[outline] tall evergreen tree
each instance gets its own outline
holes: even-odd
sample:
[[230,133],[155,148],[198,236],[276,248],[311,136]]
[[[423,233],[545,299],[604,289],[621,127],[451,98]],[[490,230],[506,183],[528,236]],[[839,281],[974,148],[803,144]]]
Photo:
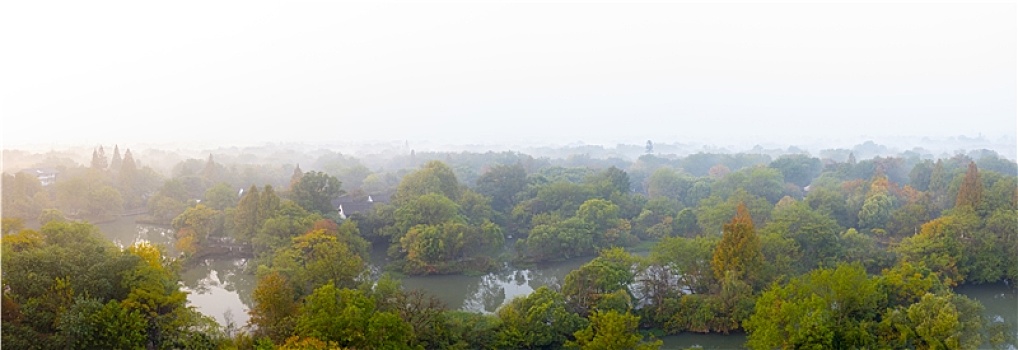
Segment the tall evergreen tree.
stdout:
[[215,183],[219,176],[219,165],[214,161],[212,153],[210,154],[205,165],[202,170],[201,173],[202,178],[206,180],[209,183]]
[[931,170],[928,188],[938,213],[939,211],[947,209],[947,190],[950,180],[942,160],[938,159]]
[[108,168],[108,163],[103,147],[100,145],[96,150],[94,148],[91,163],[91,167],[94,169],[104,170]]
[[745,203],[741,202],[738,206],[736,216],[727,224],[723,224],[723,236],[715,249],[711,264],[715,277],[719,280],[724,279],[726,272],[732,270],[740,280],[756,281],[757,277],[757,272],[763,264],[763,258],[760,241],[756,234],[752,220]]
[[122,159],[118,180],[118,186],[125,197],[133,198],[135,196],[136,184],[138,177],[138,172],[137,165],[130,150],[131,149],[126,149],[123,160]]
[[303,173],[298,163],[295,168],[291,177],[290,184],[290,191],[292,192],[303,177]]
[[258,213],[260,197],[257,186],[252,185],[244,194],[239,201],[234,216],[234,236],[240,240],[245,241],[253,237],[259,226],[259,218]]
[[122,158],[119,149],[118,145],[115,145],[114,153],[113,153],[111,161],[109,165],[109,169],[116,172],[119,171],[122,164]]
[[974,162],[970,162],[957,196],[955,207],[968,206],[975,208],[979,205],[982,198],[983,187],[977,167]]
[[272,186],[266,185],[259,197],[258,210],[258,219],[259,225],[273,216],[280,207],[281,200],[274,190]]

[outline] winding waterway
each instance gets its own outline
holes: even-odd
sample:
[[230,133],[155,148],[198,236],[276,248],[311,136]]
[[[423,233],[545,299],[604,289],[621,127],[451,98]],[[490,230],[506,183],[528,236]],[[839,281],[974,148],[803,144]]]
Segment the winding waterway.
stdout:
[[[552,263],[538,264],[525,269],[506,266],[495,272],[477,276],[455,275],[404,277],[403,284],[407,289],[421,289],[436,296],[449,308],[490,314],[514,297],[523,296],[542,286],[556,286],[563,281],[566,274],[591,259],[587,257]],[[188,299],[190,305],[224,325],[230,322],[239,327],[245,325],[249,319],[247,312],[252,303],[251,295],[255,285],[255,277],[246,271],[246,259],[212,259],[202,260],[182,273],[182,286],[189,292]],[[1007,322],[1013,334],[1018,338],[1018,295],[1007,285],[999,283],[990,285],[969,285],[958,287],[957,292],[979,301],[985,306],[985,315],[996,322]],[[122,245],[142,240],[172,248],[172,231],[167,227],[134,223],[134,218],[126,217],[119,220],[98,225],[107,237]],[[686,333],[678,335],[663,337],[664,345],[661,349],[682,349],[697,345],[707,349],[741,349],[746,338],[744,332],[727,335]],[[384,250],[374,249],[371,262],[375,270],[384,263]],[[1018,349],[1013,342],[1009,349]]]

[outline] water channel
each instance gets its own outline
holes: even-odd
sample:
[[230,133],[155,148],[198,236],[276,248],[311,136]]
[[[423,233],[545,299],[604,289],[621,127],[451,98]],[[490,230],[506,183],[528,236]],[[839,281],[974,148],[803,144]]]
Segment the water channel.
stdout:
[[[403,279],[404,288],[421,289],[436,296],[450,308],[490,314],[516,296],[523,296],[542,286],[555,286],[562,282],[566,274],[587,262],[591,258],[579,258],[561,262],[540,264],[527,268],[506,267],[496,272],[474,276],[459,275],[408,277]],[[252,302],[251,295],[256,283],[254,276],[246,272],[247,259],[207,259],[196,264],[182,273],[182,285],[188,292],[189,304],[225,325],[230,322],[238,326],[244,326],[249,319],[247,311]],[[1018,294],[1002,283],[990,285],[961,286],[955,291],[984,303],[986,315],[997,322],[1007,322],[1018,338]],[[121,245],[143,240],[172,247],[173,232],[167,227],[134,223],[133,217],[125,217],[120,220],[98,225],[108,238]],[[738,349],[745,341],[745,334],[739,333],[728,335],[686,333],[663,337],[664,345],[661,349],[682,349],[696,345],[709,349]],[[378,266],[384,264],[384,251],[376,248],[372,253],[372,265]],[[1018,349],[1014,343],[1008,348]]]

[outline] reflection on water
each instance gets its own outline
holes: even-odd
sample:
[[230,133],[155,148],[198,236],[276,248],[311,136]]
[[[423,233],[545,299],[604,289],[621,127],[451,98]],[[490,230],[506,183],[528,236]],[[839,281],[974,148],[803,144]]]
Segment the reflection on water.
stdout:
[[154,245],[162,246],[169,256],[177,253],[173,248],[175,240],[173,229],[167,226],[136,223],[133,217],[123,217],[118,220],[96,224],[105,237],[121,247],[128,246],[137,242],[148,242]]
[[727,335],[719,334],[683,333],[683,334],[667,336],[660,338],[663,342],[661,350],[672,350],[687,349],[694,346],[698,346],[705,350],[716,350],[745,349],[744,344],[746,341],[746,333],[732,333]]
[[[492,313],[514,297],[527,295],[541,286],[559,287],[566,274],[592,259],[588,257],[553,263],[538,264],[530,268],[514,268],[507,265],[498,271],[478,276],[451,275],[407,277],[402,280],[406,289],[420,289],[437,297],[450,309],[487,313]],[[208,259],[182,272],[182,286],[189,292],[188,301],[200,311],[215,318],[224,326],[230,317],[235,325],[244,326],[249,318],[247,312],[252,303],[251,296],[256,283],[255,277],[245,272],[246,259]],[[979,301],[985,306],[985,316],[1006,323],[1018,339],[1018,295],[1004,283],[987,285],[968,285],[957,287],[957,292]],[[122,245],[140,241],[146,241],[172,248],[173,234],[171,228],[151,225],[135,224],[133,218],[123,218],[117,221],[98,225],[106,237]],[[678,335],[663,337],[664,345],[661,349],[682,349],[697,345],[707,349],[741,349],[747,338],[743,332],[728,335],[686,333]],[[371,253],[370,266],[375,277],[386,262],[384,247],[374,247]],[[1009,349],[1018,349],[1013,342]]]
[[244,326],[249,320],[248,310],[253,303],[251,299],[256,282],[255,276],[245,272],[247,259],[206,259],[181,274],[181,281],[184,290],[189,292],[188,298],[189,304],[195,306],[200,312],[213,317],[222,325],[227,325],[228,320],[238,326]]
[[[207,259],[189,268],[181,273],[181,282],[183,289],[189,293],[187,298],[190,305],[195,307],[201,312],[216,319],[220,324],[226,325],[228,320],[239,326],[245,325],[249,318],[247,312],[252,302],[251,298],[256,281],[254,276],[245,272],[246,259]],[[96,225],[107,239],[122,247],[138,242],[147,242],[162,246],[167,254],[171,256],[175,255],[174,244],[174,232],[171,227],[136,223],[134,217],[123,217],[117,220]]]
[[998,322],[1002,323],[1010,330],[1014,338],[1006,348],[1009,349],[1018,349],[1018,293],[1008,285],[1002,282],[1001,283],[978,285],[963,285],[956,288],[956,292],[978,301],[984,305],[984,315],[994,322]]
[[479,276],[449,275],[405,277],[402,284],[408,289],[421,289],[434,295],[444,302],[448,308],[481,313],[492,313],[516,296],[524,296],[543,286],[558,287],[567,273],[587,262],[592,258],[588,257],[568,260],[561,262],[543,264],[535,266],[531,269],[517,269],[505,266],[499,271]]

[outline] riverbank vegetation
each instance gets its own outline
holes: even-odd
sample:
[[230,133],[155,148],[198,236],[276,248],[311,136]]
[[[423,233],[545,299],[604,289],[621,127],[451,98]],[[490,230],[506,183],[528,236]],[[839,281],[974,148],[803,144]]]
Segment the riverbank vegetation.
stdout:
[[[644,154],[630,161],[617,157],[536,158],[518,153],[414,153],[382,160],[363,160],[322,151],[303,168],[296,164],[237,154],[180,161],[167,176],[137,163],[130,151],[109,161],[98,147],[88,167],[63,165],[56,183],[45,185],[29,173],[3,174],[3,343],[16,348],[318,348],[517,349],[651,349],[661,345],[650,334],[746,332],[750,348],[971,348],[1013,342],[1013,327],[983,317],[980,304],[952,291],[958,285],[1018,280],[1018,165],[986,150],[938,157],[913,151],[858,160],[852,152],[822,152],[823,158],[800,152],[664,155]],[[397,275],[479,273],[506,265],[562,260],[580,256],[597,256],[554,285],[508,302],[491,315],[446,310],[435,297],[401,287]],[[189,307],[178,282],[181,263],[224,252],[247,255],[259,283],[253,293],[250,324],[240,329],[223,327]],[[143,207],[145,220],[170,225],[176,234],[173,247],[158,247],[142,243],[119,247],[103,239],[86,220],[102,220]],[[387,247],[387,266],[371,270],[368,255],[372,245]],[[645,255],[628,252],[633,247],[649,248]]]

